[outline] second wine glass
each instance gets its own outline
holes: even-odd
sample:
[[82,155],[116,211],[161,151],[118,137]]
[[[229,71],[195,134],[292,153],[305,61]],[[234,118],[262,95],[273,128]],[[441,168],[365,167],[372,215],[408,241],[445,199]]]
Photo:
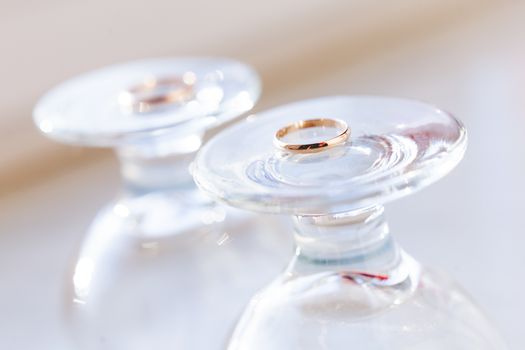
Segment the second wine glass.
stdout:
[[219,349],[223,347],[236,319],[251,295],[281,269],[291,248],[290,242],[276,233],[281,223],[271,218],[263,218],[216,204],[200,193],[193,184],[189,171],[195,152],[200,148],[207,131],[238,116],[252,108],[259,95],[259,79],[251,68],[239,62],[218,58],[167,58],[145,60],[113,66],[79,76],[58,86],[43,97],[35,108],[35,121],[40,130],[48,136],[59,141],[83,145],[114,148],[120,162],[124,186],[119,196],[97,214],[80,247],[66,282],[65,321],[73,336],[75,348],[92,349]]

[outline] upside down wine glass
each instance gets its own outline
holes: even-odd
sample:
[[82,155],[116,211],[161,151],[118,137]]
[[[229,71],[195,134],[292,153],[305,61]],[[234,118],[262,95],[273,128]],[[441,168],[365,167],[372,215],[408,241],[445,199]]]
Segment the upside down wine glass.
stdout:
[[112,66],[82,75],[58,86],[40,100],[34,111],[35,121],[40,130],[50,137],[67,143],[114,148],[120,161],[124,187],[117,199],[100,210],[82,242],[71,273],[67,276],[65,318],[78,348],[92,349],[215,349],[222,348],[235,321],[252,294],[270,280],[285,264],[292,245],[276,233],[280,222],[214,204],[197,190],[188,171],[195,153],[201,146],[206,131],[232,119],[251,109],[259,95],[259,79],[252,69],[236,61],[217,58],[166,58],[145,60]]
[[[446,174],[462,159],[466,146],[466,132],[460,121],[431,105],[397,98],[340,96],[303,101],[251,116],[247,120],[224,131],[211,140],[197,156],[194,177],[200,188],[210,195],[231,205],[260,212],[293,215],[296,253],[285,272],[253,297],[239,321],[229,343],[229,350],[286,349],[350,349],[384,350],[413,349],[423,350],[506,349],[503,341],[484,315],[454,281],[421,265],[402,250],[390,233],[384,214],[384,204],[423,188]],[[349,128],[345,134],[345,123]]]

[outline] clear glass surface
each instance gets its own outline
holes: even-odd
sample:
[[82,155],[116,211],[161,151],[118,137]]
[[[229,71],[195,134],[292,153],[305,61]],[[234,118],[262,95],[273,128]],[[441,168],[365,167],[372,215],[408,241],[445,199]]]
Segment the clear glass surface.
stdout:
[[358,281],[325,272],[302,277],[281,278],[258,295],[248,308],[240,322],[228,349],[343,349],[354,348],[370,350],[400,349],[437,350],[490,349],[506,349],[505,345],[483,314],[456,284],[444,275],[425,270],[406,283],[413,283],[417,286],[404,285],[393,288],[386,288],[367,281]]
[[[466,146],[466,133],[461,123],[449,114],[424,103],[394,98],[361,96],[337,96],[304,101],[281,107],[253,116],[219,134],[202,149],[196,160],[194,176],[199,186],[210,195],[232,205],[257,211],[293,214],[296,253],[285,272],[254,296],[239,321],[227,348],[231,350],[282,349],[426,349],[506,349],[505,344],[492,324],[459,286],[446,276],[423,267],[401,249],[391,234],[384,213],[383,204],[422,188],[446,174],[460,161]],[[344,120],[351,129],[350,139],[344,144],[316,153],[298,154],[276,148],[273,142],[275,132],[290,123],[313,118],[333,118]],[[310,128],[289,135],[287,141],[304,144],[326,140],[336,135],[338,131],[328,128]]]
[[[181,212],[158,212],[146,222],[138,223],[132,207],[120,200],[101,210],[91,226],[81,246],[75,263],[67,278],[65,298],[65,321],[72,336],[74,347],[81,349],[223,349],[236,321],[253,294],[271,280],[275,274],[282,270],[293,250],[290,241],[278,234],[284,224],[272,218],[255,217],[249,213],[231,210],[211,204],[197,211],[192,200],[190,209],[181,208]],[[176,234],[169,225],[178,215],[199,215],[200,227],[191,226],[183,233],[178,226]],[[159,198],[142,198],[145,202],[139,204],[162,209],[160,205],[150,202]],[[185,193],[182,198],[170,198],[183,206],[189,195]],[[150,228],[149,234],[141,230],[145,227]]]
[[154,59],[113,66],[83,75],[62,84],[44,96],[35,108],[35,122],[43,133],[60,141],[93,146],[113,146],[120,162],[124,188],[115,200],[100,210],[89,228],[66,277],[64,320],[74,341],[71,347],[81,349],[222,349],[231,333],[233,325],[252,294],[263,286],[286,265],[287,257],[293,252],[291,240],[278,234],[283,223],[278,218],[266,218],[219,205],[198,191],[191,178],[189,171],[195,152],[201,147],[205,133],[211,128],[238,116],[252,108],[258,97],[260,85],[257,76],[249,66],[231,60],[210,58],[186,58],[182,59]]

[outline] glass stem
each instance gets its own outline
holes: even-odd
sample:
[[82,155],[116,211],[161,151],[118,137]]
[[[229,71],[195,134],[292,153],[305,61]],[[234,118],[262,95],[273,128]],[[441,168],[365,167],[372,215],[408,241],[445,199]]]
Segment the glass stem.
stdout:
[[366,277],[397,283],[399,279],[404,279],[409,272],[407,269],[415,266],[413,260],[405,254],[391,236],[382,205],[342,213],[318,216],[296,216],[294,222],[294,235],[297,247],[296,257],[292,269],[294,273],[314,273],[326,271],[361,274]]
[[190,165],[202,143],[202,134],[195,134],[183,136],[168,133],[127,143],[115,150],[120,162],[121,175],[122,175],[125,193],[129,195],[139,195],[151,192],[190,189],[195,188],[190,173]]

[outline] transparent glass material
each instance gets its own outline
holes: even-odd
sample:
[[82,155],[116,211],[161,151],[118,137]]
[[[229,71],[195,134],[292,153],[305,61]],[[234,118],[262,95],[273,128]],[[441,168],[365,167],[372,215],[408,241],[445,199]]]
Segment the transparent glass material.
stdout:
[[291,241],[279,234],[283,224],[278,220],[218,205],[196,189],[189,172],[195,153],[201,146],[207,131],[250,110],[259,96],[259,79],[252,69],[241,63],[226,59],[210,58],[167,59],[140,61],[114,66],[83,75],[62,84],[44,96],[35,108],[35,122],[42,132],[54,139],[82,145],[114,147],[120,163],[124,185],[121,194],[97,214],[78,250],[74,264],[67,276],[65,298],[65,320],[75,342],[73,347],[83,349],[222,349],[236,320],[253,293],[267,283],[282,268],[293,251]]
[[[456,283],[445,276],[423,267],[401,249],[390,233],[384,214],[384,203],[411,193],[442,177],[460,161],[466,148],[466,132],[461,123],[449,114],[424,103],[396,98],[361,96],[337,96],[298,102],[255,115],[219,134],[202,149],[196,160],[194,176],[199,186],[210,195],[232,205],[264,212],[293,214],[296,253],[285,272],[254,296],[242,315],[230,340],[228,350],[282,349],[506,349],[505,344],[491,323]],[[344,143],[317,153],[298,154],[276,148],[273,139],[276,131],[290,123],[314,118],[330,118],[345,121],[351,129],[350,138]],[[306,144],[331,139],[340,131],[332,128],[314,127],[287,134],[285,142]]]
[[124,142],[141,141],[142,137],[153,134],[157,135],[165,133],[187,136],[194,132],[199,133],[214,124],[232,119],[252,108],[260,93],[260,83],[257,75],[250,67],[230,59],[189,57],[187,58],[165,58],[149,59],[111,66],[81,75],[61,84],[44,95],[34,109],[35,122],[41,131],[56,139],[77,144],[101,146],[116,146]]

